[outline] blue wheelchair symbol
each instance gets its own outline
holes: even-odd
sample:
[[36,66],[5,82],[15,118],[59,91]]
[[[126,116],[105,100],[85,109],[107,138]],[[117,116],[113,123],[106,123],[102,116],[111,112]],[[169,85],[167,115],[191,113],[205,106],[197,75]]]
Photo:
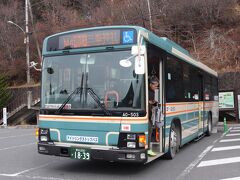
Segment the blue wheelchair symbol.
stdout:
[[128,44],[133,43],[134,33],[133,31],[123,31],[123,44]]

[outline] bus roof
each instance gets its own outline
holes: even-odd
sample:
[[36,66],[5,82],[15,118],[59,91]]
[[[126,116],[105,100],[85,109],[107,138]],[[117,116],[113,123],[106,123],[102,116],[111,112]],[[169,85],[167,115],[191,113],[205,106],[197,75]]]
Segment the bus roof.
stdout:
[[217,72],[213,70],[204,64],[200,62],[193,59],[193,58],[187,50],[181,47],[181,46],[165,37],[160,37],[156,35],[148,30],[142,27],[136,26],[124,26],[120,25],[122,26],[105,26],[88,28],[72,30],[73,31],[68,31],[59,33],[46,37],[44,41],[43,54],[47,52],[46,48],[47,46],[47,42],[50,38],[63,35],[68,34],[86,31],[100,30],[109,29],[126,29],[131,28],[136,30],[138,34],[140,33],[148,42],[162,49],[170,54],[177,57],[182,60],[203,70],[215,76],[217,76]]
[[146,29],[141,27],[135,27],[139,30],[137,31],[143,31],[144,36],[148,41],[149,42],[154,45],[175,56],[186,62],[199,68],[215,76],[218,76],[217,72],[210,68],[204,64],[200,62],[195,60],[186,49],[182,48],[181,46],[165,37],[160,37],[158,36]]

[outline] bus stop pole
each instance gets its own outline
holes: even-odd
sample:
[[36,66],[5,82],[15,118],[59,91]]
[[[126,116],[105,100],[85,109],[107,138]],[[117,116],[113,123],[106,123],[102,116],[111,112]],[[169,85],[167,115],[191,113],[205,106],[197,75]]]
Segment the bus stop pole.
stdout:
[[224,117],[224,132],[225,134],[228,130],[226,119],[226,117]]
[[6,127],[7,127],[7,108],[3,108],[3,126]]

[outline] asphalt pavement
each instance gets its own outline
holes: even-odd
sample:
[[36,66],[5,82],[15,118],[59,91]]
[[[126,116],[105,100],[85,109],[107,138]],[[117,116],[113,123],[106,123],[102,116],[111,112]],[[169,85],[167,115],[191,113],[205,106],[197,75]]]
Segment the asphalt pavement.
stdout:
[[212,136],[203,138],[197,142],[191,142],[184,146],[173,160],[168,160],[160,158],[153,162],[146,165],[112,163],[100,161],[91,161],[93,162],[72,160],[67,158],[51,156],[41,155],[37,153],[37,147],[34,128],[30,126],[29,128],[24,127],[18,128],[0,128],[0,180],[17,179],[21,180],[30,179],[61,180],[65,180],[106,179],[149,179],[164,180],[219,180],[240,180],[240,126],[233,126],[226,135],[221,132],[212,134]]

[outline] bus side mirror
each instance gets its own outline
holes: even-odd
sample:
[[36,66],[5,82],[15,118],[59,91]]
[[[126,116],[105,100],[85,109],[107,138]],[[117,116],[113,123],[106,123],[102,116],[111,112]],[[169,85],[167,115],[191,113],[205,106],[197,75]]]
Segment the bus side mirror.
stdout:
[[135,59],[135,73],[138,74],[144,74],[145,72],[144,57],[142,56],[136,56]]
[[131,50],[131,54],[134,55],[144,55],[146,51],[146,47],[144,46],[140,46],[138,47],[137,45],[133,45],[135,46],[132,46]]

